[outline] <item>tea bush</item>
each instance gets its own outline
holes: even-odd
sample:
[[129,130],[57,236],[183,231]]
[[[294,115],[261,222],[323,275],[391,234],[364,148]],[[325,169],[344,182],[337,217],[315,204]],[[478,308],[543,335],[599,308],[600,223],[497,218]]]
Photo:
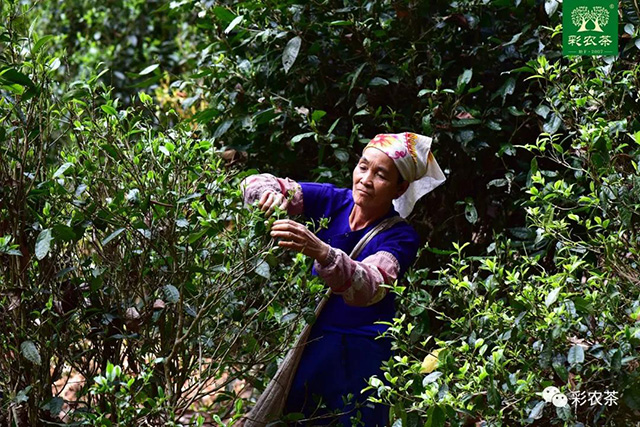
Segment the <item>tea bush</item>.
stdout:
[[[142,92],[134,106],[124,108],[97,76],[72,82],[60,97],[51,81],[60,60],[42,51],[46,38],[26,37],[9,21],[3,58],[1,114],[3,118],[0,173],[1,321],[5,328],[0,340],[0,385],[4,422],[22,425],[56,421],[64,403],[68,420],[84,420],[89,425],[131,425],[143,421],[153,424],[173,423],[205,395],[216,394],[207,412],[227,420],[244,413],[242,390],[264,385],[265,377],[253,367],[268,365],[272,368],[293,337],[300,316],[312,317],[312,296],[323,288],[305,274],[310,261],[279,252],[267,236],[264,216],[243,207],[238,185],[242,174],[227,166],[210,140],[199,138],[187,124],[163,128],[150,97]],[[59,395],[60,380],[76,373],[86,380],[73,400]],[[114,374],[112,363],[126,378],[125,391],[114,389],[120,373]]]
[[[521,204],[527,215],[527,226],[498,235],[483,256],[466,256],[467,243],[454,245],[450,260],[431,276],[429,269],[416,269],[409,278],[411,292],[399,286],[403,306],[412,308],[392,324],[389,333],[396,338],[398,354],[385,368],[386,384],[374,377],[369,384],[378,390],[379,399],[393,406],[393,412],[401,425],[461,425],[482,420],[489,425],[631,425],[640,419],[640,379],[638,368],[640,293],[637,274],[640,249],[640,229],[638,224],[640,143],[638,112],[638,65],[612,60],[569,61],[567,65],[541,57],[528,63],[526,72],[539,81],[545,97],[542,105],[562,118],[563,132],[541,133],[534,143],[517,147],[534,153]],[[541,393],[547,386],[556,386],[569,398],[569,406],[559,408],[543,400]]]

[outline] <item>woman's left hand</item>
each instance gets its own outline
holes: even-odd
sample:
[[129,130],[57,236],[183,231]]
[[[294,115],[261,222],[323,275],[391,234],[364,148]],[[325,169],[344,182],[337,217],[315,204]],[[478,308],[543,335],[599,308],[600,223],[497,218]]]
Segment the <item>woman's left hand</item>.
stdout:
[[285,248],[294,250],[303,254],[311,257],[318,261],[321,265],[325,265],[328,257],[330,246],[322,241],[303,225],[292,220],[286,219],[282,219],[274,222],[270,233],[273,238],[279,239],[278,246]]

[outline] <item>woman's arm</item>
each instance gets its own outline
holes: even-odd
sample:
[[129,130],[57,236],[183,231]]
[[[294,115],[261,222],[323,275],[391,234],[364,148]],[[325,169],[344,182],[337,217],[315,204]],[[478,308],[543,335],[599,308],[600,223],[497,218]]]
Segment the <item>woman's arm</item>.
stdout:
[[245,205],[251,205],[257,200],[260,209],[267,211],[267,215],[271,214],[276,206],[286,210],[291,216],[303,213],[303,204],[302,189],[298,183],[288,178],[282,179],[269,174],[260,174],[258,175],[252,175],[246,178],[241,182],[240,186],[243,192]]
[[346,303],[353,306],[367,306],[377,303],[386,295],[387,288],[380,285],[387,284],[392,284],[398,277],[400,270],[400,263],[393,254],[385,250],[379,251],[369,256],[362,261],[356,261],[349,257],[344,251],[334,248],[323,242],[303,225],[288,219],[274,221],[271,231],[271,236],[279,240],[277,245],[302,253],[315,259],[314,265],[318,274],[336,294],[342,295]]
[[369,256],[362,261],[356,261],[352,259],[342,250],[330,248],[325,263],[315,262],[315,267],[318,274],[336,294],[342,295],[346,304],[354,306],[367,306],[377,303],[386,295],[387,289],[381,285],[385,284],[390,285],[397,279],[400,268],[399,262],[391,253],[384,251],[377,252]]

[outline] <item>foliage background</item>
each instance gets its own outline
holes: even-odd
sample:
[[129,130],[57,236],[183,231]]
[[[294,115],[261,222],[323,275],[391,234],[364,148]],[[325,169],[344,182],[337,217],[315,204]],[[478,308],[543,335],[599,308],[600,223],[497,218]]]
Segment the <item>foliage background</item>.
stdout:
[[[223,1],[85,1],[30,2],[2,1],[0,172],[1,317],[9,327],[0,340],[2,415],[7,422],[53,422],[63,403],[69,419],[87,423],[176,422],[195,399],[182,391],[197,370],[199,378],[220,380],[225,372],[260,389],[268,379],[280,350],[290,341],[298,316],[309,316],[309,303],[319,288],[302,273],[304,260],[273,253],[256,216],[241,209],[237,187],[243,171],[257,170],[302,179],[348,184],[352,166],[365,142],[377,133],[410,130],[436,136],[435,153],[448,178],[446,185],[426,197],[410,220],[426,243],[416,266],[396,289],[400,316],[389,332],[395,337],[397,356],[386,365],[385,382],[371,379],[379,399],[389,403],[395,425],[462,425],[483,421],[491,425],[627,425],[640,419],[638,358],[640,303],[638,288],[638,170],[640,137],[638,63],[640,9],[631,0],[619,4],[619,56],[601,58],[561,57],[561,4],[555,1]],[[550,384],[566,392],[615,390],[620,398],[614,406],[586,404],[558,411],[537,394]],[[197,409],[207,416],[234,423],[252,399],[225,385],[213,406]],[[97,380],[82,387],[78,402],[62,402],[49,385],[71,368]],[[438,365],[429,373],[428,353],[440,348]],[[133,413],[122,409],[133,400]]]

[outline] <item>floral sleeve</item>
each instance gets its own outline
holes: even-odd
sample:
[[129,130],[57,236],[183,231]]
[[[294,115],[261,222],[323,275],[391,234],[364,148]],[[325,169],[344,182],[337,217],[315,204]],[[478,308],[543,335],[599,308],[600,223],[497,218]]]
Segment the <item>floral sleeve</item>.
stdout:
[[257,175],[252,175],[244,179],[240,185],[244,195],[244,201],[245,205],[250,205],[259,200],[265,192],[277,192],[289,197],[289,203],[287,207],[287,211],[291,216],[303,213],[303,204],[302,189],[298,183],[288,178],[282,179],[269,174],[259,174]]
[[331,247],[328,258],[329,263],[325,266],[321,266],[316,260],[315,267],[318,274],[336,294],[342,295],[346,304],[354,306],[367,306],[377,303],[386,295],[387,289],[380,285],[387,284],[392,284],[397,278],[400,268],[399,262],[391,253],[384,251],[377,252],[369,256],[362,261],[352,260],[345,252]]

